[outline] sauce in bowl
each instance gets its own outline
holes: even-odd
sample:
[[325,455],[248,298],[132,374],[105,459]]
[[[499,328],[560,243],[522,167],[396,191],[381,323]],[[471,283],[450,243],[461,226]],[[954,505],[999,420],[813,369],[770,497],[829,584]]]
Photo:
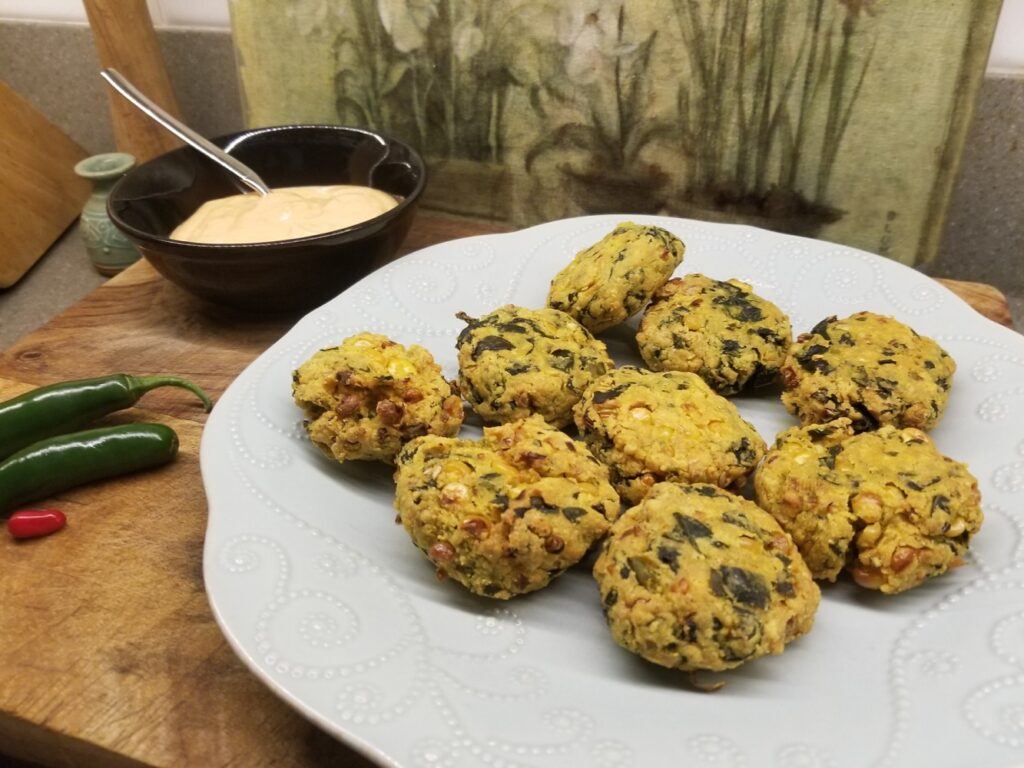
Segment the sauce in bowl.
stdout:
[[259,243],[308,237],[346,228],[377,217],[399,204],[395,197],[383,191],[360,185],[331,185],[327,186],[287,187],[274,189],[267,195],[241,194],[207,201],[171,233],[171,239],[196,243],[219,244]]

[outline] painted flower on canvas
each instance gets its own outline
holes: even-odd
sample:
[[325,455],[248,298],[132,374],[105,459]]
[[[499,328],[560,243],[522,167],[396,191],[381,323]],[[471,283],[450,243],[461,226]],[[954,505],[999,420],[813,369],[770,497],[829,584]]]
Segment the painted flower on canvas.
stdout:
[[431,23],[438,16],[438,0],[376,0],[381,22],[393,41],[395,49],[401,53],[409,53],[424,47],[426,35]]
[[565,73],[574,84],[587,85],[596,82],[605,72],[607,61],[632,49],[635,45],[623,46],[617,35],[617,20],[623,5],[621,1],[615,2],[596,0],[570,0],[562,5],[558,20],[557,41],[569,50],[565,62]]

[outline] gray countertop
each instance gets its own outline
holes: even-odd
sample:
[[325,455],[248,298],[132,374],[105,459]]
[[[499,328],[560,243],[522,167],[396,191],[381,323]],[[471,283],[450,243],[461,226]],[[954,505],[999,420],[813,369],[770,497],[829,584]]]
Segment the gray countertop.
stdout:
[[74,223],[20,281],[7,290],[0,290],[0,349],[4,349],[20,338],[79,300],[108,279],[94,270]]

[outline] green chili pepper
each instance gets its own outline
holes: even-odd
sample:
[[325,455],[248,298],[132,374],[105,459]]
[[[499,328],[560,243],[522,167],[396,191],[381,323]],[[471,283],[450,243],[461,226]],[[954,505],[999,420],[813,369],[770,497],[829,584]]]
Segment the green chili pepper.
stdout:
[[211,402],[207,395],[195,384],[179,377],[169,376],[136,377],[125,374],[114,374],[103,377],[58,383],[30,391],[0,404],[0,460],[40,440],[59,434],[76,431],[102,416],[132,406],[147,392],[157,387],[172,386],[184,388],[196,394],[202,402],[206,411],[210,410]]
[[36,443],[14,454],[0,464],[0,513],[5,513],[24,503],[49,496],[79,485],[165,464],[175,457],[178,447],[178,437],[171,428],[160,424],[129,424],[84,431],[50,438]]

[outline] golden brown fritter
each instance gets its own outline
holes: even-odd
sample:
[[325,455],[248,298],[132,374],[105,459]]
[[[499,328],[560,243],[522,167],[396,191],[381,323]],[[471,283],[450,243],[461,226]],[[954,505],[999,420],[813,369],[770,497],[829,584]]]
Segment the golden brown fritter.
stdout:
[[481,442],[428,436],[411,441],[398,455],[396,504],[401,521],[415,543],[437,567],[439,575],[453,578],[476,594],[505,599],[542,588],[565,569],[577,563],[604,533],[621,508],[618,497],[609,483],[606,469],[592,457],[585,447],[537,417],[485,429]]
[[552,281],[548,297],[548,306],[566,312],[595,334],[622,322],[642,309],[650,300],[654,292],[669,279],[684,258],[685,246],[674,234],[655,226],[623,222],[599,242],[580,252]]
[[791,349],[782,370],[784,388],[782,402],[804,425],[822,423],[841,418],[848,418],[857,432],[883,425],[929,429],[937,424],[944,411],[956,366],[954,362],[937,343],[893,318],[868,312],[859,312],[845,319],[827,318],[814,327],[810,333],[801,335]]
[[691,275],[670,280],[656,292],[645,314],[636,337],[641,355],[652,371],[675,370],[696,373],[721,395],[734,394],[745,388],[769,384],[775,379],[792,342],[789,319],[777,306],[753,293],[751,286],[736,280],[720,281],[698,274]]
[[679,482],[706,482],[725,487],[740,487],[764,454],[765,443],[752,425],[743,419],[734,404],[712,391],[697,374],[676,371],[652,372],[627,366],[613,370],[594,382],[573,411],[581,435],[594,455],[609,467],[613,484],[625,502],[639,502],[653,484],[664,480]]
[[563,312],[548,308],[535,310],[508,304],[476,320],[460,315],[468,324],[458,336],[459,384],[462,395],[485,422],[501,423],[525,418],[537,413],[554,426],[561,427],[571,422],[573,407],[589,384],[614,366],[603,342],[594,338],[589,331]]
[[426,349],[416,345],[405,347],[379,334],[361,333],[344,340],[340,346],[318,351],[293,373],[292,393],[295,401],[306,413],[305,427],[313,443],[328,456],[340,462],[356,459],[391,461],[403,443],[417,436],[431,434],[450,436],[458,433],[463,419],[463,405],[442,375],[441,369]]
[[811,630],[821,593],[791,539],[772,517],[751,502],[711,485],[658,483],[640,504],[628,510],[614,523],[594,568],[608,624],[614,639],[625,648],[660,666],[685,670],[726,670],[767,654],[780,654],[787,643]]
[[902,592],[959,564],[983,519],[977,482],[965,465],[941,455],[925,432],[912,428],[881,427],[878,431],[855,434],[849,420],[841,419],[827,424],[788,429],[780,434],[754,478],[757,500],[793,537],[815,577],[833,581],[845,567],[860,585],[889,593]]

